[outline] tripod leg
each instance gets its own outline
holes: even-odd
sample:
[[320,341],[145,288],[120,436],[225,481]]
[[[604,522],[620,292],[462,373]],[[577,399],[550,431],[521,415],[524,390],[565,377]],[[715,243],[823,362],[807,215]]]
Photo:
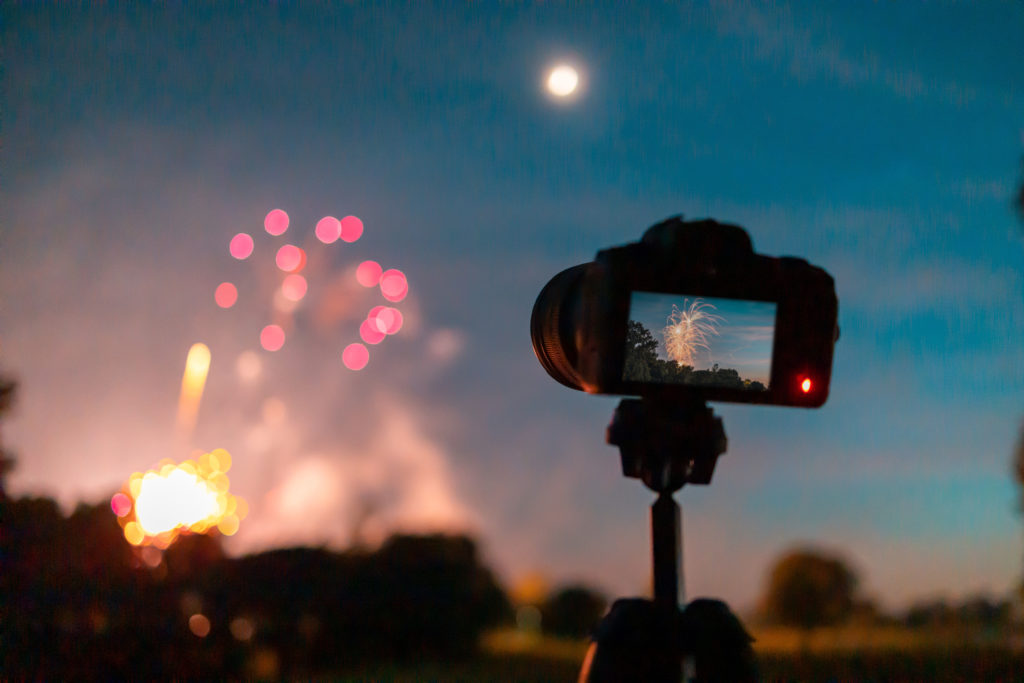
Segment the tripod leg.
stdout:
[[651,507],[651,518],[653,561],[654,603],[669,605],[676,610],[684,598],[682,566],[681,529],[681,511],[670,492],[661,492]]

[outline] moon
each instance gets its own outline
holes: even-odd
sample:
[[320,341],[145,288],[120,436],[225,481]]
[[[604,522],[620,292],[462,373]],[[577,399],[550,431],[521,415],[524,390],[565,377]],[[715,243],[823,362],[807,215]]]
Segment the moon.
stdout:
[[557,66],[550,71],[546,82],[547,88],[550,93],[557,97],[563,98],[568,96],[575,92],[579,83],[579,76],[577,72],[573,67],[564,64]]

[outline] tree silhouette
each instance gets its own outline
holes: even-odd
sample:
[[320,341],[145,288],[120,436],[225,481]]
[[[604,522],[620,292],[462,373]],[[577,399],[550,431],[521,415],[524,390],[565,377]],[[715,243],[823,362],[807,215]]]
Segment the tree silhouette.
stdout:
[[770,621],[807,630],[820,626],[838,623],[849,617],[853,612],[857,577],[842,559],[811,549],[798,549],[786,553],[772,566],[761,607],[762,613]]
[[607,600],[603,595],[583,585],[572,585],[561,589],[549,598],[541,607],[542,625],[545,631],[557,635],[576,638],[588,636],[601,618],[607,608]]

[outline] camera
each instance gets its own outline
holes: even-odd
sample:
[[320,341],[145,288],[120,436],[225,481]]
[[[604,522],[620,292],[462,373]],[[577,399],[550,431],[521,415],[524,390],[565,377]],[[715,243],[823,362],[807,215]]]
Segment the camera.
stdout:
[[834,346],[839,334],[837,323],[838,304],[833,278],[825,271],[800,258],[757,255],[744,228],[711,220],[686,221],[675,216],[649,228],[640,241],[599,251],[594,261],[568,268],[551,279],[538,296],[531,316],[531,337],[538,359],[552,378],[569,387],[591,393],[636,396],[665,401],[718,401],[820,408],[828,397]]

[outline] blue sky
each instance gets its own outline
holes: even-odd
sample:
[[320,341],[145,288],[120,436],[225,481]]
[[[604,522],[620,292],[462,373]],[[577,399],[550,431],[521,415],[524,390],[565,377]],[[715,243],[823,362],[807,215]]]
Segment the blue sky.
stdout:
[[[889,606],[941,594],[1007,591],[1022,573],[1021,521],[1009,464],[1024,408],[1024,229],[1010,206],[1024,150],[1024,99],[1019,78],[1024,11],[1019,4],[703,4],[695,6],[488,7],[417,3],[372,7],[173,8],[3,7],[4,146],[0,162],[0,366],[22,381],[20,401],[3,439],[20,456],[12,490],[55,495],[68,505],[109,495],[131,472],[177,454],[172,427],[184,356],[194,341],[210,344],[214,361],[191,447],[227,447],[235,457],[232,488],[252,502],[253,515],[231,541],[234,552],[297,542],[347,543],[360,510],[371,510],[368,533],[436,526],[471,529],[506,580],[539,569],[556,580],[585,579],[622,595],[646,587],[648,491],[618,475],[617,454],[602,441],[615,400],[575,393],[549,380],[529,347],[528,320],[534,297],[552,275],[677,213],[743,225],[762,254],[803,256],[836,277],[841,327],[829,402],[818,411],[718,404],[730,442],[710,487],[682,491],[688,591],[752,605],[771,559],[793,543],[813,543],[842,552],[860,569],[866,591]],[[297,231],[326,215],[358,215],[367,225],[362,240],[334,253],[311,286],[326,304],[296,311],[294,333],[280,353],[266,355],[259,384],[242,386],[232,368],[268,311],[265,303],[224,313],[212,303],[212,290],[235,265],[225,253],[231,234],[258,228],[273,207],[287,210]],[[367,370],[351,374],[337,360],[368,300],[338,285],[364,257],[402,268],[411,282],[404,331],[375,348]],[[546,70],[563,59],[579,66],[582,90],[569,102],[554,102],[541,88]]]

